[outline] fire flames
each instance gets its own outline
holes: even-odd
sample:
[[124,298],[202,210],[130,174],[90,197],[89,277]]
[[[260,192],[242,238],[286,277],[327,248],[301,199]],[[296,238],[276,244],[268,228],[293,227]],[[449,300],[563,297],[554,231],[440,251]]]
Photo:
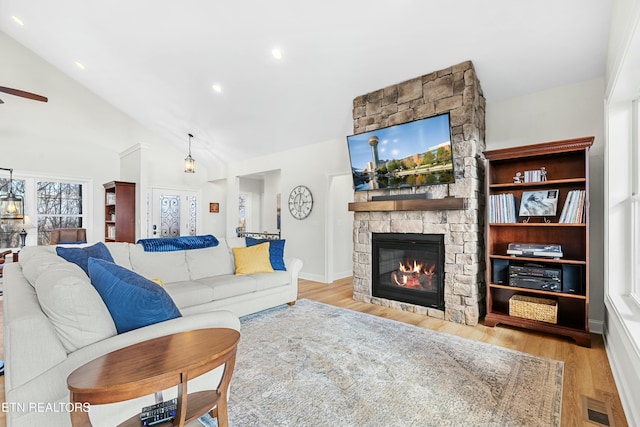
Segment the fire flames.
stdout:
[[396,285],[403,287],[414,288],[419,288],[430,289],[432,286],[432,281],[435,274],[436,265],[434,263],[427,268],[426,263],[419,263],[416,259],[407,263],[399,262],[399,267],[397,271],[392,272],[392,278]]

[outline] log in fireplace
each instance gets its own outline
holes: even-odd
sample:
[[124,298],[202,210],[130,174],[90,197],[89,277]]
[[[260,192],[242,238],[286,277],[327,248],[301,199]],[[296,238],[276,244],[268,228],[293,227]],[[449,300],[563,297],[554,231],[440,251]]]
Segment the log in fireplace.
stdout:
[[444,234],[382,233],[372,233],[372,296],[444,310]]

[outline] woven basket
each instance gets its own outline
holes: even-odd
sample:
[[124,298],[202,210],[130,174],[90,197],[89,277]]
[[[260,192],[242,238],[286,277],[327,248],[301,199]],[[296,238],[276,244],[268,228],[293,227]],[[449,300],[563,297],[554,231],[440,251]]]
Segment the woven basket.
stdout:
[[558,308],[557,301],[548,299],[519,295],[514,295],[509,300],[509,315],[534,320],[556,324],[557,322],[557,310]]

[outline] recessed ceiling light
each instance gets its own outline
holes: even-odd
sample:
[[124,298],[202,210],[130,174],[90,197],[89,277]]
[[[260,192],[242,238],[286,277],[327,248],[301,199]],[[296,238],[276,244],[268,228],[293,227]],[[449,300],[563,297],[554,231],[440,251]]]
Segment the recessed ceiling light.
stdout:
[[278,48],[274,48],[273,50],[272,48],[272,56],[276,59],[280,60],[283,58],[283,54],[282,50]]
[[213,84],[212,87],[214,91],[218,93],[222,93],[223,89],[221,85],[219,84]]
[[83,70],[87,69],[86,68],[84,64],[79,61],[75,61],[75,65],[79,68]]
[[16,16],[13,15],[11,16],[14,21],[18,24],[22,26],[24,26],[25,25],[23,21],[19,18]]

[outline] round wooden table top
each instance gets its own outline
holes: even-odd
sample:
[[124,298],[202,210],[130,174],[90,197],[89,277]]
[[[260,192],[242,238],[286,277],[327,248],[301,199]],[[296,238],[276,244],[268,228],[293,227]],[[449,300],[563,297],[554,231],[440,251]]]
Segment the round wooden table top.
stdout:
[[68,389],[78,398],[97,404],[118,402],[158,391],[180,382],[180,375],[187,373],[190,380],[215,368],[232,353],[234,354],[241,335],[237,330],[225,328],[210,328],[182,332],[155,338],[113,351],[97,358],[76,369],[67,378]]

